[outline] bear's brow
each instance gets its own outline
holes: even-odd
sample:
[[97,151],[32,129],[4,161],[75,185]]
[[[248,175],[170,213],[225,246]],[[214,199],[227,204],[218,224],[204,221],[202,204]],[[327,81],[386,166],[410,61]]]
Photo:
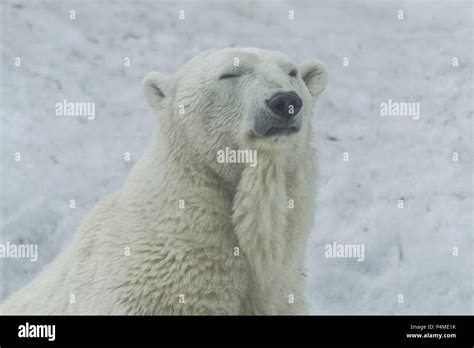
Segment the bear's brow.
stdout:
[[289,62],[279,62],[281,63],[277,63],[277,64],[280,68],[286,72],[289,72],[293,70],[297,70],[297,66],[293,63]]
[[251,66],[244,63],[245,64],[239,64],[239,66],[235,66],[231,64],[228,65],[223,67],[220,72],[220,73],[224,73],[243,74],[248,73],[252,71],[253,69]]

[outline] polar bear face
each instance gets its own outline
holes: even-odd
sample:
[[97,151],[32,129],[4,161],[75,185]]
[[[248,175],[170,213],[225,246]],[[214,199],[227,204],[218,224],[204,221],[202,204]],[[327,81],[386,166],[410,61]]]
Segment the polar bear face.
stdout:
[[174,77],[166,76],[156,72],[149,73],[144,81],[145,94],[150,104],[164,117],[169,129],[179,129],[179,136],[184,138],[186,143],[192,147],[196,156],[211,154],[208,160],[215,160],[215,152],[226,147],[234,149],[252,149],[276,151],[293,147],[305,140],[309,133],[309,125],[314,102],[327,85],[327,71],[320,62],[313,60],[297,65],[282,53],[253,48],[227,48],[207,51],[192,59]]

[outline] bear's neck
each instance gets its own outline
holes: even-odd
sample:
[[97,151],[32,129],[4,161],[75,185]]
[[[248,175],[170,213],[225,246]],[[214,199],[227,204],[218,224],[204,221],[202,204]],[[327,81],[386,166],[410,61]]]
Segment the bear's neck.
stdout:
[[[285,158],[274,153],[266,155],[260,152],[257,166],[245,166],[241,173],[240,178],[235,184],[230,184],[222,179],[208,167],[194,161],[185,154],[161,141],[153,141],[131,174],[127,185],[135,185],[135,189],[131,186],[125,191],[132,192],[139,202],[143,202],[143,196],[147,197],[149,202],[153,201],[157,204],[155,209],[149,209],[150,219],[155,219],[167,209],[164,205],[175,204],[178,208],[181,202],[184,207],[205,205],[208,209],[207,213],[214,218],[228,221],[216,221],[211,226],[225,226],[231,228],[243,256],[248,260],[254,279],[258,280],[261,292],[271,286],[272,270],[279,269],[278,264],[283,262],[287,237],[285,233],[287,222],[288,206],[286,178]],[[166,197],[167,202],[161,202],[162,197]],[[216,234],[223,233],[220,229]]]
[[284,162],[283,156],[279,157],[272,153],[272,156],[260,156],[258,166],[252,167],[248,166],[244,170],[234,196],[232,220],[237,238],[244,256],[248,259],[252,269],[254,277],[260,284],[260,290],[265,293],[271,285],[274,270],[282,268],[278,266],[283,262],[286,244],[286,237],[285,232],[287,224],[288,203]]

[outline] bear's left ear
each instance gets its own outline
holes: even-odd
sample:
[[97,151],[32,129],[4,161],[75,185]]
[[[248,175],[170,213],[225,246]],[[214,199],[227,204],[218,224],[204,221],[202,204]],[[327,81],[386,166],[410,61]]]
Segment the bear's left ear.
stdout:
[[316,60],[310,60],[300,64],[299,68],[298,68],[305,83],[312,97],[313,101],[323,92],[327,85],[328,81],[328,76],[327,71],[323,64]]
[[158,72],[154,71],[147,74],[143,81],[143,87],[145,96],[148,102],[152,107],[161,108],[163,107],[163,102],[168,96],[170,80],[171,78]]

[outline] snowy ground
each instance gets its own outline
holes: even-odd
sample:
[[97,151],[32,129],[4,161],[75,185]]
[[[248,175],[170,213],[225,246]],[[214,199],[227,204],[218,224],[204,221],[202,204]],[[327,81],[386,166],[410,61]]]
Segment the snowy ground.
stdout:
[[[70,240],[82,217],[101,197],[118,189],[149,138],[155,120],[141,93],[141,80],[149,70],[172,73],[198,52],[212,47],[253,46],[284,51],[297,62],[318,57],[329,69],[330,83],[315,112],[320,169],[318,201],[314,228],[307,249],[308,293],[314,314],[473,313],[473,204],[472,187],[473,159],[472,136],[473,99],[472,50],[472,3],[468,1],[290,1],[229,2],[221,1],[86,1],[4,1],[1,5],[2,78],[1,83],[1,229],[0,242],[39,244],[39,260],[0,259],[0,301],[33,278]],[[96,102],[96,119],[56,117],[54,104],[63,100]],[[380,116],[380,103],[390,100],[421,103],[421,119]],[[325,245],[333,242],[365,245],[365,260],[325,258]],[[131,162],[123,161],[123,152],[131,152]],[[178,10],[185,9],[185,20],[178,20]],[[288,20],[288,10],[295,10],[295,20]],[[126,56],[131,59],[131,67],[123,67]],[[15,57],[21,57],[21,67],[15,67]],[[71,199],[76,200],[76,209],[68,208]],[[404,200],[404,209],[397,208],[399,198]],[[343,67],[343,57],[349,57],[349,66]],[[452,161],[453,152],[459,153],[459,161]],[[453,56],[458,58],[459,66],[453,68]],[[75,11],[76,19],[69,19],[70,9]],[[21,152],[21,161],[15,161],[15,152]],[[350,161],[343,161],[343,152],[348,152]],[[458,257],[452,254],[455,247],[459,249]],[[404,19],[396,18],[403,9]],[[404,303],[397,303],[401,293]]]

